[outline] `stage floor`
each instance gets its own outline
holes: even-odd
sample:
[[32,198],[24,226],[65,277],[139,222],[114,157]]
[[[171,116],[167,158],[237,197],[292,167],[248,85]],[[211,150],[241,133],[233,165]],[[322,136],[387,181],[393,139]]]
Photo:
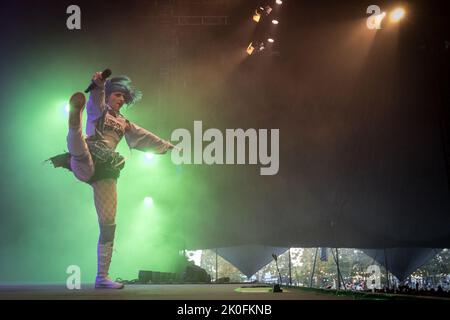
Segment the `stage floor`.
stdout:
[[30,300],[77,300],[81,299],[86,300],[351,300],[352,296],[337,296],[331,293],[327,293],[311,292],[294,288],[283,288],[283,293],[261,292],[243,292],[235,291],[244,286],[241,284],[175,284],[153,285],[126,285],[124,289],[120,290],[95,290],[92,284],[86,284],[81,286],[81,290],[68,290],[64,285],[4,285],[0,286],[0,300],[19,300],[23,299]]
[[323,290],[293,287],[284,288],[282,293],[267,292],[269,288],[257,288],[250,285],[242,284],[154,284],[148,285],[128,284],[121,290],[94,289],[93,284],[82,284],[80,290],[69,290],[63,285],[0,285],[0,300],[441,300],[450,302],[450,298],[389,294],[354,293],[348,291],[337,293],[333,290]]

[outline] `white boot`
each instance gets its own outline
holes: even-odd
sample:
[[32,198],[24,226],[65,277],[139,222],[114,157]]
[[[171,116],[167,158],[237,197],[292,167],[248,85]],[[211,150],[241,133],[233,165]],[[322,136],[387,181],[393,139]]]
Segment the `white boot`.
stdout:
[[98,270],[95,283],[95,288],[102,289],[121,289],[125,286],[121,283],[115,282],[108,277],[108,273],[111,261],[112,254],[113,248],[113,242],[109,242],[104,244],[98,242]]

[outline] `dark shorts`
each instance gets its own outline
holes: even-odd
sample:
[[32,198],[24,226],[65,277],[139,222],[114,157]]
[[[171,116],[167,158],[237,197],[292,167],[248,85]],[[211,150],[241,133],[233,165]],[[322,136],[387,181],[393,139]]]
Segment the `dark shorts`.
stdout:
[[[117,161],[124,159],[117,153],[111,150],[111,154],[115,160],[113,161],[105,161],[105,157],[102,153],[100,157],[96,157],[96,152],[95,148],[90,148],[91,154],[94,164],[95,169],[94,174],[87,182],[89,184],[93,183],[93,182],[105,179],[118,179],[120,175],[120,171],[124,168],[125,162],[121,162],[120,165],[116,165]],[[70,153],[64,153],[47,159],[52,163],[55,168],[61,167],[66,169],[72,171],[70,164],[70,160],[71,156]]]

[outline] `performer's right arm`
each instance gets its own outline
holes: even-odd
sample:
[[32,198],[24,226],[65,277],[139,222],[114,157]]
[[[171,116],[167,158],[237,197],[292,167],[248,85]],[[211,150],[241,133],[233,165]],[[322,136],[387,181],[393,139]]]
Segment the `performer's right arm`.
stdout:
[[102,79],[101,72],[97,72],[93,75],[92,80],[96,85],[96,87],[90,91],[90,95],[87,104],[87,108],[86,106],[88,116],[92,119],[96,119],[101,116],[105,107],[105,83],[106,79]]

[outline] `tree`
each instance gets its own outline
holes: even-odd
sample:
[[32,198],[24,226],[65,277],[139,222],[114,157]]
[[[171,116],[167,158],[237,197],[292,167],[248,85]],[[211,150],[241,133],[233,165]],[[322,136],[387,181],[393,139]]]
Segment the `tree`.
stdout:
[[415,271],[411,276],[414,278],[424,278],[430,281],[434,285],[438,284],[442,278],[448,277],[450,273],[450,249],[444,249],[441,251],[427,263]]
[[[374,264],[379,266],[381,271],[380,278],[382,285],[386,284],[386,271],[384,267],[380,265],[372,258],[366,255],[363,251],[354,249],[339,248],[339,263],[341,275],[345,284],[360,283],[365,281],[369,275],[366,272],[368,267]],[[293,285],[305,286],[309,286],[316,252],[316,248],[291,248],[291,267],[292,281]],[[328,248],[328,258],[325,262],[320,260],[320,250],[318,252],[312,286],[323,288],[336,287],[337,273],[336,261],[333,256],[336,254],[336,249]],[[442,277],[447,276],[450,272],[450,250],[444,249],[425,265],[412,274],[412,277]],[[246,276],[230,263],[218,255],[219,277],[229,277],[231,282],[239,282],[246,280]],[[203,250],[201,258],[201,265],[211,276],[213,280],[216,276],[216,255],[215,250]],[[278,273],[275,261],[271,262],[259,270],[256,274],[256,279],[260,282],[264,282],[269,280],[264,276],[269,275],[271,281],[278,282]],[[289,253],[288,251],[278,256],[278,265],[282,278],[284,284],[289,284]]]
[[[239,270],[226,260],[219,255],[217,257],[218,274],[219,278],[228,277],[230,278],[230,282],[239,282],[243,281],[246,277]],[[200,266],[207,271],[208,274],[210,274],[212,279],[216,279],[216,254],[215,250],[211,250],[207,249],[202,251],[201,263]]]

